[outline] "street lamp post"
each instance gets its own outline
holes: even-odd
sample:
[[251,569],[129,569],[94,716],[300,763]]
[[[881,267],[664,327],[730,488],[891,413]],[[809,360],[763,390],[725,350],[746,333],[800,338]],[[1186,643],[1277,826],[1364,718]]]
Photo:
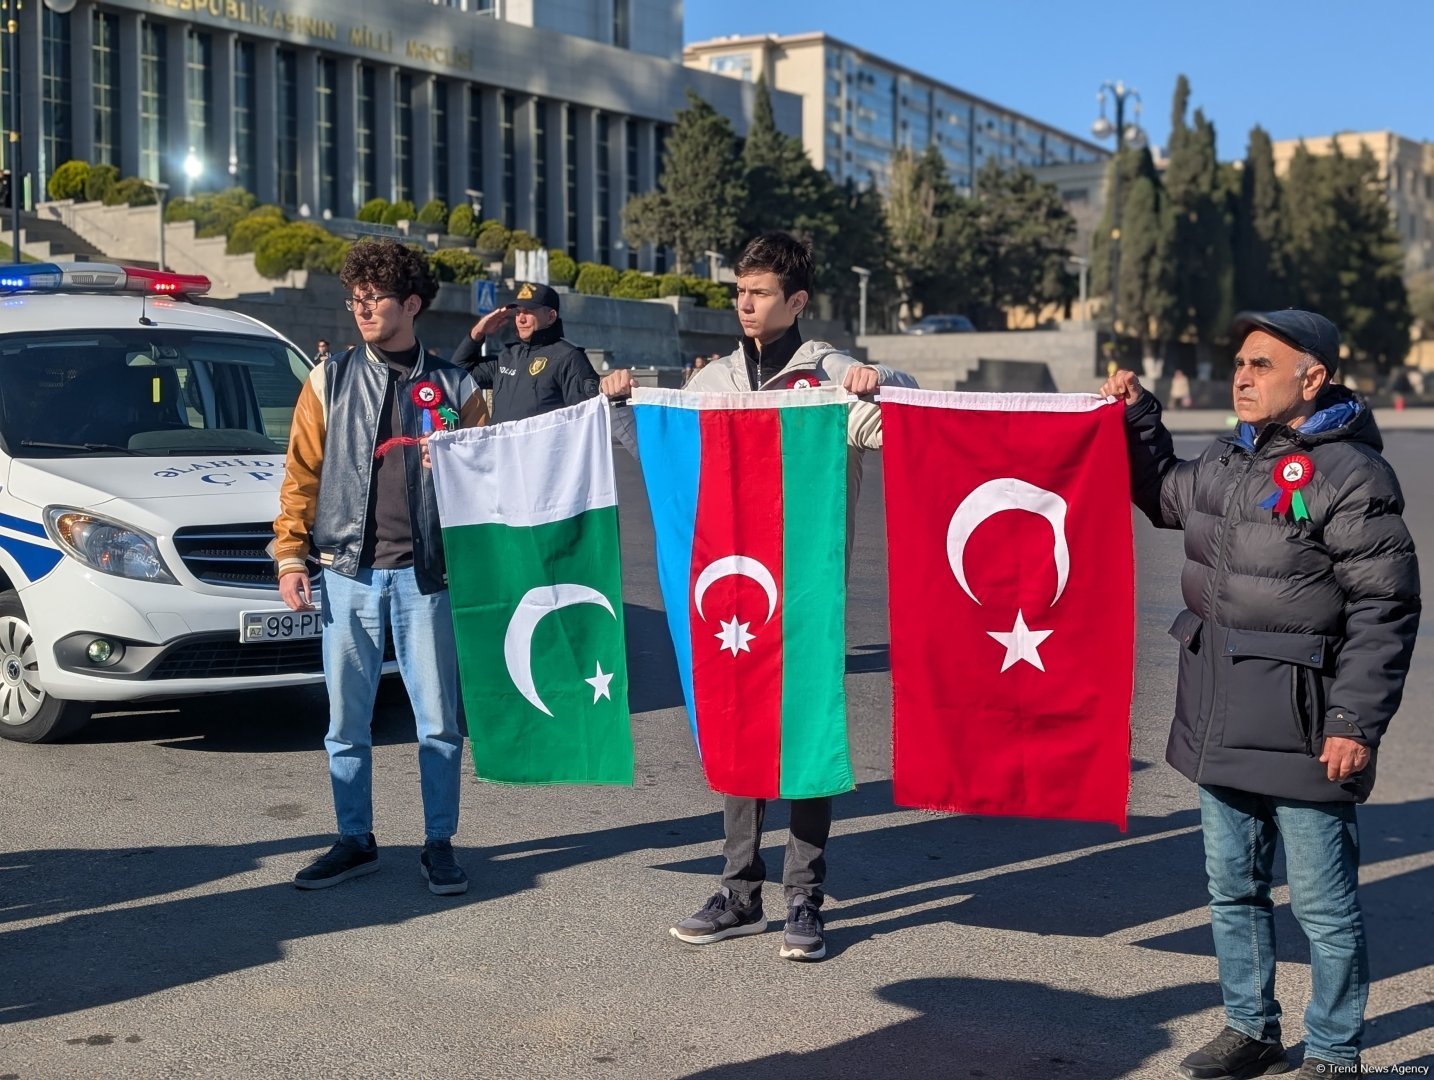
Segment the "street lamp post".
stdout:
[[169,184],[157,181],[142,180],[145,186],[154,191],[157,195],[158,223],[158,268],[161,272],[166,270],[165,237],[165,198],[170,189]]
[[1079,305],[1081,313],[1080,320],[1083,327],[1087,321],[1087,309],[1088,291],[1087,287],[1090,265],[1090,259],[1078,256],[1069,256],[1067,261],[1077,269],[1079,284]]
[[7,40],[6,72],[10,86],[10,97],[13,115],[8,118],[9,125],[8,138],[9,145],[8,166],[10,173],[10,205],[13,235],[12,256],[15,261],[21,261],[21,231],[20,210],[22,205],[24,182],[22,163],[22,115],[19,70],[19,30],[18,19],[20,0],[3,0],[6,16],[5,25]]
[[851,271],[859,276],[859,326],[858,337],[866,337],[867,303],[868,285],[871,271],[863,267],[853,266]]
[[463,192],[468,199],[473,214],[475,225],[475,229],[481,218],[481,213],[483,201],[483,191],[476,189],[468,188]]
[[[1095,138],[1103,140],[1114,134],[1116,142],[1115,168],[1112,186],[1111,243],[1111,333],[1115,334],[1118,321],[1118,288],[1121,194],[1121,155],[1127,144],[1136,149],[1144,144],[1144,134],[1139,124],[1141,101],[1139,93],[1133,88],[1127,88],[1122,81],[1103,83],[1098,93],[1100,115],[1092,125],[1092,132]],[[1113,97],[1115,104],[1115,121],[1113,126],[1105,117],[1106,92]],[[1134,119],[1128,126],[1125,119],[1125,106],[1128,99],[1134,100]]]
[[712,281],[717,282],[720,268],[726,257],[720,252],[708,249],[703,252],[708,259],[709,267],[709,276]]

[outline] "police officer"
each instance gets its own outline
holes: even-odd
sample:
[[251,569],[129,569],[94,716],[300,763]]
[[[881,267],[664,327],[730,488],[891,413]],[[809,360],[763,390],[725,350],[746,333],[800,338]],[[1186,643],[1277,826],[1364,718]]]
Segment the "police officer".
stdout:
[[[563,339],[557,292],[544,284],[520,283],[514,303],[493,311],[479,320],[455,351],[452,362],[468,369],[480,387],[493,390],[491,421],[496,423],[526,418],[579,403],[598,394],[598,377],[583,350]],[[483,338],[497,334],[511,320],[519,339],[502,347],[495,357],[480,354]]]

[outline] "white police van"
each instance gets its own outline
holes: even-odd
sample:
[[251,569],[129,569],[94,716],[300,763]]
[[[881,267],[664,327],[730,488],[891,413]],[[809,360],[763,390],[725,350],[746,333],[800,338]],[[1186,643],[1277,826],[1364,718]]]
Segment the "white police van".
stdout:
[[292,411],[310,363],[291,343],[256,319],[188,302],[209,289],[207,279],[103,264],[23,264],[0,266],[0,737],[33,743],[56,739],[87,722],[99,702],[114,710],[138,700],[315,683],[322,680],[318,614],[291,612],[280,602],[270,553]]

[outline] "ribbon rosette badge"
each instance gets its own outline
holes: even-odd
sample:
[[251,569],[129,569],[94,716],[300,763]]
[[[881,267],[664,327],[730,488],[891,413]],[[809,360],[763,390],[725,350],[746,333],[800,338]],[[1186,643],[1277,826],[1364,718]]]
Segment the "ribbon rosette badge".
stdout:
[[1314,464],[1308,456],[1301,454],[1291,454],[1281,459],[1275,466],[1271,474],[1278,490],[1260,503],[1261,508],[1269,509],[1277,516],[1282,516],[1293,510],[1294,521],[1309,520],[1310,516],[1300,489],[1309,483],[1314,473]]
[[421,381],[412,390],[412,401],[421,411],[421,425],[423,434],[430,434],[435,430],[452,430],[458,426],[459,416],[445,401],[441,388],[429,381]]

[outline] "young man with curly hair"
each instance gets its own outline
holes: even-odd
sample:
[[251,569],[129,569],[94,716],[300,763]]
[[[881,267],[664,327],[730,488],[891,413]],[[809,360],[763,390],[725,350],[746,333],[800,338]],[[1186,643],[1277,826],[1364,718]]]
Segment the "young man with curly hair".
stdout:
[[331,715],[326,739],[339,836],[332,848],[295,875],[299,889],[323,889],[378,869],[378,853],[372,830],[372,714],[388,633],[415,714],[426,841],[419,866],[431,892],[444,896],[465,893],[469,881],[454,857],[451,841],[457,826],[462,739],[458,724],[458,675],[440,528],[431,473],[424,465],[422,439],[434,429],[482,424],[486,407],[473,379],[461,369],[427,352],[415,334],[415,321],[438,293],[423,255],[390,240],[361,242],[352,248],[339,276],[363,344],[331,356],[313,369],[296,404],[274,536],[280,596],[292,610],[311,610],[314,598],[307,561],[315,554],[322,571],[323,658]]

